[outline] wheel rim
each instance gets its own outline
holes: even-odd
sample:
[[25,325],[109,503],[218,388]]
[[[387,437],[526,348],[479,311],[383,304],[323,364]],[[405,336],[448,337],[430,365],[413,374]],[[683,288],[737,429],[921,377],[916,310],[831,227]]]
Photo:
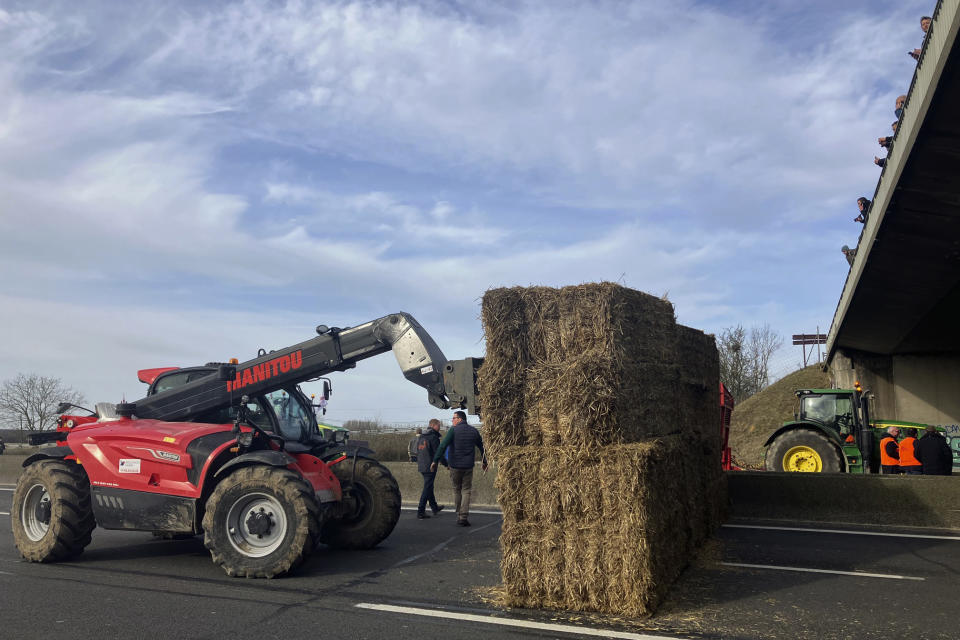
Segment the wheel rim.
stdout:
[[342,517],[342,520],[349,523],[355,523],[363,521],[371,513],[372,496],[370,492],[366,487],[359,483],[354,483],[350,489],[351,499],[352,504],[348,504]]
[[782,461],[784,470],[790,472],[821,472],[823,468],[823,462],[821,456],[811,447],[801,445],[790,448],[784,455]]
[[28,489],[22,506],[20,516],[24,531],[29,540],[35,542],[39,541],[49,532],[50,514],[52,505],[50,496],[44,486],[38,483]]
[[251,493],[243,496],[235,501],[228,512],[226,522],[228,537],[232,546],[239,552],[249,557],[262,557],[268,555],[281,546],[287,531],[287,520],[285,512],[279,501],[272,496],[262,493]]

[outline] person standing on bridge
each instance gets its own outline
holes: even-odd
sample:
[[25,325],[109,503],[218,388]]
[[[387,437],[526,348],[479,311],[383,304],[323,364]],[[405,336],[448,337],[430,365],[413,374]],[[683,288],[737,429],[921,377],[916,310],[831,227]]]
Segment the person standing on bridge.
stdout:
[[[880,158],[875,156],[874,163],[881,167],[885,167],[887,161],[890,157],[892,153],[892,149],[894,138],[894,136],[887,136],[878,138],[879,145],[887,149],[887,158]],[[895,136],[898,126],[898,121],[894,121],[891,126]]]
[[921,463],[915,456],[915,448],[918,441],[916,437],[917,431],[912,428],[904,428],[905,436],[899,443],[900,470],[907,475],[922,475],[922,467]]
[[[929,35],[929,30],[932,23],[932,18],[929,16],[923,16],[920,21],[921,28],[924,33],[924,43]],[[918,61],[922,50],[922,44],[921,48],[917,48],[910,52],[907,53]]]
[[868,218],[871,201],[865,197],[860,197],[857,201],[858,209],[860,213],[854,220],[865,224]]
[[903,108],[906,100],[907,95],[901,95],[897,97],[895,104],[895,115],[898,121],[901,119],[902,115]]
[[897,441],[899,434],[899,428],[895,426],[887,427],[887,435],[880,441],[880,449],[881,469],[883,474],[900,474],[900,460],[899,447]]
[[454,491],[458,526],[470,526],[468,519],[472,488],[472,477],[475,464],[476,449],[479,449],[482,462],[482,470],[486,471],[488,467],[481,436],[478,430],[466,422],[466,414],[462,411],[456,411],[452,419],[453,425],[447,432],[435,454],[430,469],[434,473],[447,447],[452,447],[449,459],[450,475]]
[[943,435],[933,426],[927,426],[923,437],[919,439],[915,447],[915,455],[922,465],[922,474],[927,475],[952,475],[953,454]]
[[[878,142],[880,146],[887,148],[889,153],[889,151],[894,139],[894,136],[887,136],[878,138]],[[895,135],[898,127],[898,121],[895,121],[890,125]]]

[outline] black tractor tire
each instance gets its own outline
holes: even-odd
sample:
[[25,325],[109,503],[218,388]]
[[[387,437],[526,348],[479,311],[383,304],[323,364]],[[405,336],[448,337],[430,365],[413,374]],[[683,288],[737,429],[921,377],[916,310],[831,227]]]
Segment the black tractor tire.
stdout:
[[321,540],[326,544],[339,549],[371,549],[388,537],[395,527],[400,515],[401,497],[398,484],[388,469],[373,459],[358,459],[356,465],[356,474],[352,486],[353,470],[353,461],[349,459],[331,467],[343,488],[345,512],[339,518],[329,520],[323,528]]
[[[783,433],[777,437],[767,450],[765,458],[765,468],[769,471],[783,472],[808,470],[812,472],[831,473],[839,473],[844,471],[844,465],[839,448],[824,435],[808,429],[797,429]],[[805,458],[807,462],[799,465],[795,468],[789,468],[787,457],[791,457],[795,460]],[[816,469],[815,458],[819,458],[819,469]]]
[[212,559],[230,576],[241,577],[272,578],[286,574],[304,562],[318,545],[322,516],[312,488],[299,474],[281,467],[256,465],[238,468],[219,482],[207,502],[203,523],[205,547],[210,550]]
[[45,459],[31,464],[21,473],[14,491],[11,512],[12,529],[15,545],[24,559],[33,562],[52,562],[78,556],[91,541],[91,534],[96,525],[92,509],[89,481],[82,467],[73,462],[56,459]]

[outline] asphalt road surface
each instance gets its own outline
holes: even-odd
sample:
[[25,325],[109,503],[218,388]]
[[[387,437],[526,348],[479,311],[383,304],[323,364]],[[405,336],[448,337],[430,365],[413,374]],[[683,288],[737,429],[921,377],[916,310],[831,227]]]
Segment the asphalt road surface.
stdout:
[[960,613],[956,603],[960,585],[960,534],[912,531],[910,536],[880,535],[725,526],[684,574],[656,616],[643,620],[500,609],[490,602],[499,579],[497,542],[501,518],[495,513],[474,513],[471,528],[455,527],[453,513],[422,521],[405,509],[395,532],[376,550],[340,553],[323,547],[293,576],[274,580],[232,579],[211,561],[199,538],[175,541],[156,540],[148,533],[95,530],[92,544],[74,561],[48,565],[23,562],[13,544],[9,523],[12,486],[0,487],[0,638],[389,638],[399,640],[496,638],[669,637],[716,638],[960,638]]

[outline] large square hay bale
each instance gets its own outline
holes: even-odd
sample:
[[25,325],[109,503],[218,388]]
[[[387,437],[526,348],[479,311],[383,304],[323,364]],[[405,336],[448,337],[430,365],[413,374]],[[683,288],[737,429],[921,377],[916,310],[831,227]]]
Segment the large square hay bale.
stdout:
[[697,467],[702,462],[699,439],[683,436],[672,436],[578,452],[575,456],[566,447],[514,447],[500,451],[498,479],[504,521],[501,539],[503,575],[507,605],[638,615],[651,613],[689,560],[691,552],[715,526],[706,490],[716,499],[716,491],[706,485],[707,471]]
[[606,282],[557,288],[542,287],[490,289],[484,294],[481,313],[487,344],[487,357],[502,358],[523,364],[543,361],[561,362],[578,353],[589,351],[612,358],[648,362],[665,362],[673,353],[675,317],[672,305],[666,301],[651,295],[612,283]]
[[692,430],[714,429],[719,362],[713,336],[676,324],[671,303],[610,282],[552,289],[545,287],[491,289],[483,297],[482,315],[487,342],[487,354],[479,375],[480,397],[491,453],[508,446],[543,445],[602,446]]
[[672,305],[660,299],[610,282],[555,289],[545,287],[493,289],[484,296],[482,313],[488,350],[478,378],[487,445],[498,466],[499,498],[503,512],[502,567],[507,605],[640,615],[652,612],[695,549],[719,523],[725,494],[720,470],[717,351],[713,337],[675,323]]

